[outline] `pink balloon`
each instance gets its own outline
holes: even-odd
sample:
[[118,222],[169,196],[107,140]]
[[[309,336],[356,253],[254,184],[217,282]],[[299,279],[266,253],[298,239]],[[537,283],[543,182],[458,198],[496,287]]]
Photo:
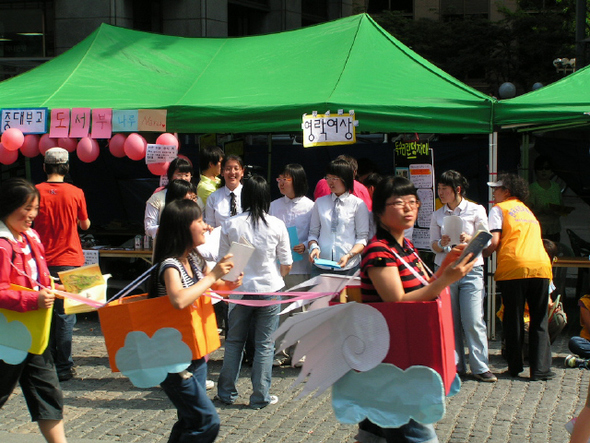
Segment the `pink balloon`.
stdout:
[[166,145],[170,145],[174,146],[178,149],[179,143],[178,139],[172,134],[170,133],[162,133],[156,140],[156,144]]
[[58,141],[58,146],[63,148],[70,152],[70,153],[76,151],[78,143],[76,139],[70,138],[59,138]]
[[98,158],[100,151],[99,146],[97,141],[88,137],[84,137],[78,142],[76,151],[79,159],[86,163],[90,163],[94,161]]
[[109,149],[112,155],[119,158],[125,157],[124,145],[126,140],[126,135],[119,133],[114,135],[113,135],[109,142]]
[[11,151],[15,151],[19,149],[22,145],[24,141],[24,136],[21,130],[17,128],[9,128],[3,132],[1,138],[1,142],[5,149]]
[[170,162],[165,162],[163,163],[156,163],[148,164],[147,166],[151,173],[158,176],[165,175],[167,172]]
[[0,163],[4,164],[5,165],[9,165],[15,162],[18,158],[18,149],[16,150],[9,150],[4,147],[0,142]]
[[32,158],[40,154],[39,147],[39,141],[40,137],[35,134],[29,134],[24,136],[24,142],[20,149],[23,155],[27,157]]
[[145,139],[140,135],[136,133],[131,133],[127,138],[124,144],[124,152],[130,159],[138,161],[144,158],[146,153],[147,143]]
[[45,154],[47,150],[54,147],[58,147],[58,140],[49,137],[49,134],[43,134],[40,139],[39,142],[39,150],[42,155],[46,155]]

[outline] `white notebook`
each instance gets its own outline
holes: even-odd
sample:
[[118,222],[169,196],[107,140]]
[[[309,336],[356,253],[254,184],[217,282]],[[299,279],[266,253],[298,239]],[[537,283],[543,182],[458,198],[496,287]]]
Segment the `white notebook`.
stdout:
[[234,266],[222,279],[226,281],[235,281],[244,270],[255,249],[244,237],[241,237],[239,242],[233,242],[228,252],[234,255],[231,260],[234,264]]

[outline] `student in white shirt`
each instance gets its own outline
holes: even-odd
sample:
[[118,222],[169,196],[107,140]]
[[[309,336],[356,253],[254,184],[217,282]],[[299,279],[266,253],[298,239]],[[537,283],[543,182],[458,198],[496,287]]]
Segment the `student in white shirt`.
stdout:
[[352,194],[354,183],[354,171],[348,162],[339,159],[331,161],[327,169],[326,180],[331,190],[331,194],[318,198],[313,206],[308,243],[310,263],[314,263],[315,258],[331,260],[338,263],[341,269],[321,268],[316,265],[312,267],[311,276],[318,275],[323,272],[337,273],[347,275],[353,275],[359,267],[361,259],[360,255],[368,240],[370,222],[368,209],[363,201]]
[[[255,175],[244,182],[242,198],[244,212],[225,221],[222,227],[219,255],[224,257],[228,252],[232,242],[238,242],[243,237],[256,248],[244,270],[243,284],[236,290],[250,292],[275,292],[284,287],[283,277],[289,273],[292,263],[292,257],[287,229],[284,223],[277,218],[268,214],[270,203],[270,188],[264,178]],[[263,408],[278,401],[278,397],[270,395],[274,346],[271,336],[278,327],[280,304],[263,307],[251,307],[232,303],[229,309],[229,327],[225,343],[225,351],[223,363],[218,382],[218,395],[216,399],[225,404],[233,404],[238,397],[237,382],[239,376],[245,344],[251,325],[254,329],[254,354],[251,376],[253,391],[250,397],[249,406],[254,409]],[[267,299],[275,297],[266,296],[236,295],[245,299]]]
[[295,252],[303,255],[303,260],[294,261],[290,274],[285,277],[285,290],[309,279],[311,267],[306,247],[310,226],[312,209],[314,204],[312,200],[307,197],[308,185],[306,174],[302,166],[294,163],[286,165],[277,179],[279,190],[283,196],[271,202],[269,214],[281,219],[288,228],[295,227],[297,232],[298,244],[291,244],[291,249]]
[[[488,361],[488,352],[487,331],[483,316],[484,280],[483,259],[480,255],[475,261],[473,268],[467,275],[450,285],[455,334],[455,346],[458,356],[457,371],[460,375],[466,372],[466,358],[464,348],[466,343],[469,352],[469,364],[473,377],[484,382],[495,382],[498,378],[489,370]],[[431,219],[430,232],[431,249],[436,253],[435,260],[435,265],[440,266],[447,254],[452,249],[451,238],[448,232],[444,232],[444,219],[449,216],[457,216],[461,218],[463,227],[459,241],[466,244],[479,229],[488,230],[488,222],[485,208],[478,204],[468,201],[465,197],[468,181],[457,171],[450,170],[442,173],[438,182],[438,195],[444,206],[435,211]]]
[[236,155],[229,155],[224,158],[221,166],[222,174],[222,187],[210,194],[207,200],[205,212],[205,222],[214,228],[220,226],[228,218],[242,212],[241,196],[242,188],[241,181],[244,174],[244,165],[242,159]]

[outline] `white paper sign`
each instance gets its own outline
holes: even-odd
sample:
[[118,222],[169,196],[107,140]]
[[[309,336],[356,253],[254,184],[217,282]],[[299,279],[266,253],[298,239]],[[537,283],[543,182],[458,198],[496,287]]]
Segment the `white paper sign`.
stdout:
[[334,114],[318,114],[315,112],[311,115],[304,114],[302,126],[303,132],[303,143],[304,147],[347,144],[352,144],[356,142],[355,126],[358,126],[358,121],[354,119],[354,111],[351,111],[347,114],[342,113]]
[[25,134],[43,134],[47,132],[47,108],[24,108],[20,109],[2,109],[2,122],[1,131],[2,133],[9,128],[16,128],[21,130]]
[[151,144],[147,144],[146,155],[145,159],[147,164],[162,163],[170,162],[175,159],[178,155],[178,148],[172,145]]
[[83,252],[85,260],[84,265],[85,266],[95,264],[99,264],[99,251],[97,250],[92,250],[84,249]]
[[457,245],[461,243],[460,238],[461,234],[463,231],[463,221],[460,217],[455,215],[443,217],[443,225],[442,234],[451,237],[450,244],[453,245]]

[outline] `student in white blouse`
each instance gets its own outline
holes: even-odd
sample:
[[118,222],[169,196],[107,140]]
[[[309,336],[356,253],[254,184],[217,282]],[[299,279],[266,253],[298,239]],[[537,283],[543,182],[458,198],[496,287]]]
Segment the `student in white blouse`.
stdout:
[[[238,242],[243,237],[254,246],[255,250],[244,270],[243,283],[237,290],[248,292],[275,292],[284,287],[283,277],[289,273],[292,263],[292,257],[287,229],[283,221],[268,214],[270,203],[270,188],[264,178],[255,175],[244,182],[242,199],[244,212],[225,221],[222,227],[219,255],[226,256],[232,242]],[[269,306],[257,307],[232,304],[229,308],[229,327],[226,338],[224,359],[218,382],[218,393],[217,400],[225,404],[233,404],[238,396],[237,386],[246,340],[252,326],[254,334],[254,353],[251,378],[253,389],[249,404],[250,408],[259,409],[278,402],[278,397],[270,395],[274,349],[274,342],[271,337],[278,326],[280,305],[276,304]],[[274,296],[234,295],[230,298],[259,299],[274,299]]]
[[363,201],[352,194],[354,183],[354,172],[349,163],[343,160],[334,160],[328,165],[326,179],[331,190],[331,194],[318,198],[313,206],[308,243],[310,263],[314,263],[316,258],[331,260],[337,262],[340,268],[335,269],[313,265],[311,275],[314,276],[325,272],[349,275],[354,274],[359,267],[361,259],[360,254],[366,245],[368,240],[370,222],[368,209]]
[[229,155],[224,158],[221,166],[222,174],[222,187],[208,196],[206,205],[205,214],[205,222],[214,228],[220,226],[228,218],[242,212],[241,197],[242,187],[241,183],[244,173],[244,165],[242,159],[236,155]]
[[300,283],[309,279],[311,268],[306,246],[309,233],[311,218],[311,212],[314,204],[312,200],[307,197],[308,185],[306,174],[302,166],[294,163],[286,165],[277,179],[279,190],[283,196],[271,202],[269,214],[278,218],[284,222],[288,229],[293,227],[297,230],[298,244],[291,244],[291,249],[295,252],[303,255],[303,260],[294,261],[290,274],[284,277],[286,290]]

